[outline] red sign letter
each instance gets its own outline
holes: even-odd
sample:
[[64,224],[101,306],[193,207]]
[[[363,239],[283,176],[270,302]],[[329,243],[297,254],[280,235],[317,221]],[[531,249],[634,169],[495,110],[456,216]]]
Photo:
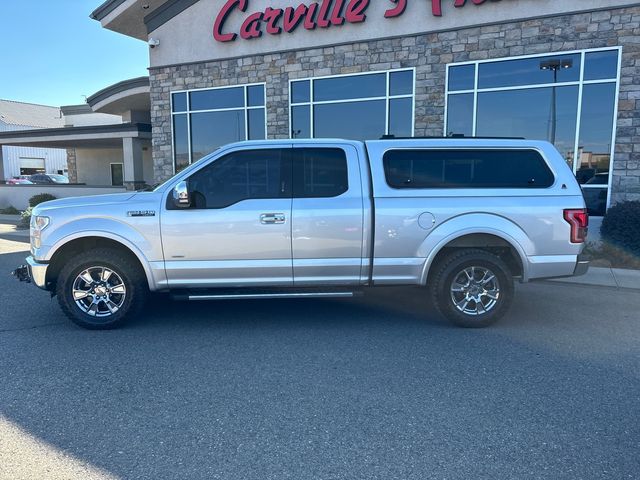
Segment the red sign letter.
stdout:
[[229,0],[221,10],[215,21],[213,33],[215,40],[222,42],[227,42],[234,41],[236,37],[236,33],[230,33],[226,34],[222,33],[222,28],[224,23],[234,7],[236,7],[243,12],[247,9],[247,0]]
[[369,0],[351,0],[346,8],[345,15],[347,22],[352,23],[361,23],[365,21],[366,17],[365,12],[369,5]]
[[241,38],[248,40],[248,39],[257,38],[261,37],[262,33],[260,29],[262,17],[263,14],[258,12],[250,15],[245,20],[242,25],[240,30],[240,34]]
[[386,17],[384,18],[392,18],[397,17],[403,14],[407,6],[407,0],[390,0],[394,3],[397,3],[397,6],[393,8],[386,11],[384,16]]

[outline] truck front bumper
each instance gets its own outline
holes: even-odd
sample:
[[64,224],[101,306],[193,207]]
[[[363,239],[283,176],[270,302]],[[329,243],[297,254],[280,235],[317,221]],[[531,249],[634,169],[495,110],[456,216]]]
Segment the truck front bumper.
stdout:
[[27,264],[19,267],[14,271],[12,273],[18,280],[30,283],[34,283],[39,288],[46,290],[46,275],[48,264],[38,262],[31,256],[26,258]]

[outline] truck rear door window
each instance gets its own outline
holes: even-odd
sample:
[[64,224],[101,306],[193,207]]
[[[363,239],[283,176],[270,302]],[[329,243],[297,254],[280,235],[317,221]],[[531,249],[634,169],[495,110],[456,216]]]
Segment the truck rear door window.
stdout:
[[393,188],[547,188],[554,184],[554,176],[539,152],[532,150],[469,150],[404,149],[387,151],[383,160],[387,183]]
[[337,148],[293,148],[293,198],[324,198],[340,196],[348,190],[348,172],[346,155],[344,150]]

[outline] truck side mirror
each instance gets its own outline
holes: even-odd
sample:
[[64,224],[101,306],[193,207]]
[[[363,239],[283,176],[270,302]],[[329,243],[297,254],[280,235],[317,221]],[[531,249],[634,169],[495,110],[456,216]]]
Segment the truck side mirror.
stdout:
[[189,208],[191,205],[188,183],[185,181],[181,181],[174,187],[173,192],[173,202],[176,208]]

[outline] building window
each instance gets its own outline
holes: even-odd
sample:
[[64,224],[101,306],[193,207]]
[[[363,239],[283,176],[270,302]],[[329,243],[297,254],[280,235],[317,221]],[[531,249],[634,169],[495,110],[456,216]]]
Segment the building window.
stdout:
[[111,181],[111,186],[124,186],[123,163],[110,163]]
[[266,139],[266,129],[265,84],[250,84],[236,86],[173,92],[171,97],[174,159],[175,170],[179,171],[223,145],[237,141]]
[[414,69],[390,71],[295,80],[290,81],[290,138],[326,138],[331,137],[361,140],[378,139],[383,135],[390,134],[400,137],[413,137],[414,123],[415,73]]
[[523,137],[528,139],[547,140],[555,145],[574,172],[582,187],[590,213],[597,216],[604,215],[609,204],[617,111],[617,93],[619,88],[621,47],[599,49],[453,64],[447,66],[445,129],[446,135]]

